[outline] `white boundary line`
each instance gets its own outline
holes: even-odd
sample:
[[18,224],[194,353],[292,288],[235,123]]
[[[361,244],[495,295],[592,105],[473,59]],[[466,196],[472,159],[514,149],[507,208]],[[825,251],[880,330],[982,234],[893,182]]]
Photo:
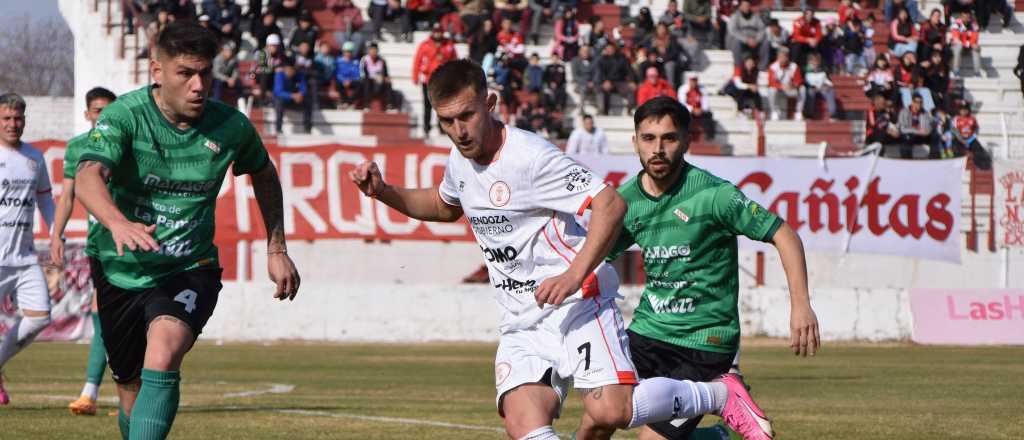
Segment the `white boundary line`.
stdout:
[[270,388],[263,390],[253,390],[223,394],[223,398],[230,398],[251,397],[266,394],[284,394],[289,393],[295,389],[295,385],[289,384],[271,384]]
[[505,433],[505,430],[501,428],[473,425],[459,424],[426,420],[364,415],[348,413],[308,410],[290,409],[272,410],[277,413],[349,419],[367,421],[404,424],[449,428],[500,433]]

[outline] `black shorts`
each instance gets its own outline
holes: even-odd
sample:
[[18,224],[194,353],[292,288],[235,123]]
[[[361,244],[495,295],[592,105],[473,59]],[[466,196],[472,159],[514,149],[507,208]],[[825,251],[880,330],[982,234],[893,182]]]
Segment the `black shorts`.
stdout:
[[[192,329],[194,339],[198,337],[214,310],[222,287],[221,280],[222,269],[217,266],[186,271],[166,278],[157,287],[135,290],[122,289],[109,283],[102,270],[91,270],[92,281],[97,294],[99,315],[104,342],[113,379],[122,384],[131,382],[140,377],[146,350],[148,324],[158,316],[167,315],[180,319]],[[90,257],[91,269],[101,268],[100,261]]]
[[[718,353],[682,347],[643,336],[627,329],[630,346],[630,353],[637,372],[641,379],[658,377],[705,382],[712,380],[729,371],[736,353]],[[699,416],[688,420],[680,426],[676,426],[669,422],[663,422],[646,425],[667,439],[676,440],[688,439],[703,418]]]

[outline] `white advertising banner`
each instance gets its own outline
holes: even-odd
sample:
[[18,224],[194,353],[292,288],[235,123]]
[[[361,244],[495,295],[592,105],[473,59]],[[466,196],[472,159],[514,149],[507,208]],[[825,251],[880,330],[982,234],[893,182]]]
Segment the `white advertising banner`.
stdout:
[[995,160],[993,169],[994,173],[994,202],[997,245],[1003,247],[1024,247],[1024,204],[1024,161]]
[[[815,252],[844,253],[849,252],[894,255],[959,263],[961,250],[960,233],[961,182],[965,159],[918,161],[889,159],[873,156],[827,160],[786,158],[688,156],[687,161],[734,183],[749,197],[784,218],[800,235],[807,249]],[[641,169],[636,156],[580,155],[574,157],[614,186],[624,183]],[[762,249],[764,245],[741,238],[741,246]]]

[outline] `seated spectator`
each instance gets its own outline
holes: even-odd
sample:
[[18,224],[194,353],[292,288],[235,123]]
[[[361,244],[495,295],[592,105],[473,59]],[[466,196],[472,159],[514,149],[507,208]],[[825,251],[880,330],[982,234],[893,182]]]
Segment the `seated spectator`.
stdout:
[[162,30],[170,23],[176,20],[175,16],[170,13],[168,8],[162,5],[157,9],[156,16],[156,20],[151,22],[146,28],[147,46],[139,54],[137,58],[141,59],[145,58],[149,58],[151,52],[150,47],[155,45],[156,39]]
[[899,9],[906,9],[909,14],[910,22],[917,23],[921,21],[920,10],[918,6],[917,0],[886,0],[883,9],[884,16],[887,22],[891,22],[897,18]]
[[516,126],[521,129],[533,132],[546,137],[557,137],[561,129],[561,119],[551,114],[548,109],[541,105],[539,95],[535,94],[531,94],[526,103],[520,105],[516,117]]
[[975,0],[943,0],[942,2],[945,8],[947,24],[950,24],[958,18],[962,12],[974,13],[977,6]]
[[265,49],[265,42],[270,35],[278,35],[279,37],[283,34],[280,28],[277,24],[275,15],[273,13],[267,12],[260,18],[259,22],[253,24],[252,31],[253,36],[257,41],[257,45],[258,49]]
[[525,36],[530,35],[531,27],[532,10],[528,6],[529,0],[495,0],[494,4],[493,21],[500,23],[506,19],[519,24],[519,34],[523,36],[525,42]]
[[767,70],[768,65],[777,57],[778,50],[782,48],[788,49],[790,42],[790,36],[788,32],[781,27],[777,19],[770,19],[768,25],[765,37],[768,44],[767,51],[767,56],[762,55],[757,61],[759,70]]
[[555,44],[553,50],[563,61],[570,61],[575,57],[579,49],[580,37],[579,26],[576,20],[575,8],[564,8],[554,26],[554,36]]
[[[405,15],[405,11],[400,0],[371,0],[368,13],[372,27],[367,31],[373,40],[382,41],[383,39],[382,31],[385,21],[393,21],[397,19],[403,19]],[[411,37],[403,34],[401,37],[402,41],[411,42]]]
[[534,45],[539,45],[539,33],[541,22],[552,22],[560,16],[555,14],[560,2],[556,0],[522,0],[523,4],[525,2],[530,10],[530,21],[529,32],[524,32],[524,36],[530,37]]
[[285,59],[282,63],[282,69],[275,74],[273,89],[273,97],[275,112],[275,130],[278,135],[283,134],[283,123],[285,109],[300,109],[303,113],[303,127],[305,133],[310,133],[312,129],[312,108],[304,75],[295,68],[294,63],[291,59]]
[[937,107],[945,108],[949,108],[950,98],[950,83],[949,68],[943,57],[942,52],[932,50],[930,59],[927,59],[921,63],[923,71],[924,81],[923,85],[931,92],[934,101],[938,103]]
[[318,42],[318,49],[314,59],[314,66],[319,84],[330,84],[334,77],[336,60],[330,45],[322,42]]
[[327,0],[327,6],[333,14],[334,22],[332,27],[335,40],[340,47],[350,41],[353,45],[353,53],[357,56],[361,54],[363,49],[364,37],[362,31],[364,25],[364,21],[362,11],[352,4],[351,0]]
[[898,10],[896,19],[891,22],[890,29],[890,36],[889,45],[895,56],[900,57],[905,53],[910,52],[916,52],[918,44],[918,31],[917,26],[910,18],[909,12],[904,7]]
[[545,67],[543,77],[544,86],[542,90],[542,104],[553,111],[566,109],[568,103],[568,94],[566,88],[566,71],[565,66],[559,57],[552,55],[550,59],[550,63]]
[[268,6],[268,10],[275,14],[278,17],[297,17],[303,9],[303,0],[270,0]]
[[255,53],[255,63],[254,74],[256,83],[252,93],[255,98],[260,99],[260,103],[263,104],[270,100],[274,84],[275,74],[280,68],[285,59],[285,55],[282,49],[280,36],[276,34],[272,34],[266,37],[264,49],[260,50]]
[[476,34],[470,37],[469,42],[469,57],[481,65],[485,73],[489,74],[493,73],[493,67],[495,59],[495,54],[499,48],[499,44],[497,38],[497,32],[491,20],[487,19],[476,29]]
[[298,25],[292,32],[288,42],[290,51],[296,51],[301,43],[305,42],[309,44],[311,48],[315,45],[320,33],[320,29],[316,25],[311,14],[304,12],[298,18]]
[[939,151],[935,152],[935,155],[930,154],[928,159],[947,159],[955,157],[952,145],[953,140],[952,125],[952,119],[948,113],[941,107],[937,107],[933,113],[933,119],[935,127],[936,141]]
[[533,53],[529,58],[529,64],[526,68],[524,74],[525,84],[526,90],[532,93],[540,93],[543,87],[544,66],[540,65],[540,58],[537,53]]
[[303,41],[298,46],[295,52],[294,59],[296,70],[303,74],[307,82],[307,89],[309,92],[310,103],[313,110],[317,110],[320,108],[319,99],[319,94],[321,87],[321,83],[318,76],[314,60],[316,55],[313,50],[311,42]]
[[865,144],[880,143],[884,148],[889,146],[898,144],[901,140],[899,129],[896,123],[896,117],[891,101],[881,94],[878,94],[873,97],[871,106],[867,114],[866,121],[866,131]]
[[840,66],[844,65],[844,54],[842,49],[844,37],[844,31],[838,27],[838,21],[832,17],[826,20],[823,32],[823,38],[820,49],[821,63],[825,71],[831,73],[840,71]]
[[335,81],[337,97],[340,101],[341,108],[344,109],[357,105],[360,101],[362,89],[360,81],[360,61],[354,57],[354,44],[351,42],[346,42],[342,49],[342,55],[336,59],[335,68]]
[[795,98],[797,102],[793,113],[796,120],[803,120],[804,96],[803,87],[804,81],[800,70],[797,65],[789,60],[789,51],[781,48],[777,55],[777,59],[769,68],[769,87],[767,94],[772,121],[788,117],[789,110],[788,99]]
[[935,106],[931,91],[924,85],[924,73],[922,68],[916,61],[916,57],[914,52],[906,52],[894,70],[894,77],[901,99],[904,108],[908,108],[912,100],[912,95],[916,95],[921,97],[923,101],[924,110],[930,113]]
[[686,0],[683,4],[683,15],[688,32],[688,36],[694,39],[704,48],[709,48],[711,45],[711,37],[712,33],[717,31],[719,26],[717,20],[712,20],[712,9],[710,0]]
[[[692,72],[687,74],[687,80],[685,84],[679,88],[678,95],[680,101],[689,110],[692,120],[698,123],[700,128],[703,133],[703,139],[710,140],[716,136],[716,125],[708,103],[707,94],[702,85],[699,84],[697,74]],[[691,131],[691,136],[697,133]]]
[[635,41],[642,41],[654,32],[655,28],[655,22],[648,7],[641,7],[637,16],[634,21],[634,27],[636,31],[634,38]]
[[607,137],[603,129],[595,126],[593,118],[589,113],[582,116],[582,126],[574,128],[569,137],[566,146],[565,153],[570,155],[587,154],[607,154]]
[[952,73],[954,77],[959,77],[962,66],[962,53],[966,51],[970,52],[976,77],[981,77],[982,67],[980,53],[981,49],[978,44],[979,36],[978,26],[969,12],[962,12],[950,28],[950,44],[952,52]]
[[740,0],[738,11],[731,16],[727,26],[731,52],[736,66],[741,65],[745,56],[752,55],[758,57],[767,57],[769,50],[769,42],[765,37],[766,27],[759,14],[755,14],[751,6],[750,0]]
[[596,77],[596,62],[591,56],[591,46],[580,46],[579,54],[571,61],[570,68],[572,73],[575,89],[580,96],[581,101],[586,101],[588,97],[596,98],[597,91],[595,79]]
[[825,101],[829,121],[833,120],[837,118],[837,114],[835,93],[833,84],[828,74],[824,69],[820,60],[820,56],[813,54],[808,59],[808,64],[805,70],[804,76],[805,80],[805,94],[806,94],[804,111],[807,117],[811,119],[817,119],[817,111],[816,100],[819,96]]
[[229,0],[217,0],[204,2],[203,11],[205,15],[209,16],[212,29],[218,34],[222,41],[231,41],[236,47],[240,47],[241,39],[241,20],[242,14],[241,7]]
[[852,19],[859,19],[858,14],[861,8],[859,3],[855,3],[850,0],[840,0],[840,4],[837,11],[839,26],[844,27]]
[[636,82],[629,65],[628,59],[622,54],[614,43],[609,43],[604,49],[595,66],[595,83],[600,89],[602,96],[602,102],[601,111],[602,115],[609,115],[612,94],[617,94],[627,99],[627,113],[631,115],[635,104],[635,98]]
[[806,57],[811,53],[820,52],[820,48],[823,36],[823,32],[821,24],[819,20],[815,18],[813,9],[806,9],[801,16],[796,19],[793,23],[791,38],[792,60],[798,65],[804,65],[806,62]]
[[934,134],[934,128],[931,114],[923,106],[923,100],[921,95],[914,95],[910,102],[910,106],[903,109],[899,115],[898,125],[901,138],[900,150],[899,154],[902,159],[911,159],[913,155],[913,145],[924,145],[929,147],[929,151],[937,150]]
[[194,0],[161,0],[160,3],[162,8],[164,8],[176,20],[195,20],[197,17]]
[[679,10],[677,0],[669,0],[663,15],[659,18],[658,23],[663,23],[670,27],[677,27],[682,28],[683,22],[683,15]]
[[661,78],[657,68],[653,67],[649,67],[645,72],[645,80],[637,87],[636,94],[636,106],[642,105],[649,100],[661,96],[668,96],[676,100],[677,96],[676,92],[669,83],[665,79]]
[[598,53],[603,53],[603,50],[606,45],[614,41],[614,38],[606,31],[604,23],[598,16],[592,16],[590,19],[591,31],[584,36],[584,45],[590,46],[595,51]]
[[878,57],[873,67],[864,78],[864,87],[866,96],[873,99],[880,95],[886,99],[891,100],[895,100],[896,96],[895,79],[893,72],[889,65],[887,58],[883,57]]
[[406,42],[412,38],[413,32],[424,27],[431,28],[436,24],[440,24],[440,15],[434,4],[431,0],[407,0],[405,8],[405,13],[402,18],[402,25],[401,30],[402,34],[406,36]]
[[636,60],[633,64],[634,76],[638,78],[644,77],[648,68],[653,67],[656,69],[661,77],[665,77],[665,71],[663,67],[663,63],[658,59],[658,53],[653,50],[648,50],[640,46],[636,54]]
[[657,60],[660,65],[660,70],[664,77],[674,89],[678,81],[678,75],[681,71],[688,70],[690,66],[690,59],[685,50],[677,43],[676,39],[671,35],[667,26],[663,24],[658,24],[655,29],[654,33],[645,44],[646,50],[655,54]]
[[202,27],[206,29],[215,34],[216,34],[216,30],[212,26],[210,22],[210,16],[203,14],[198,17],[198,24]]
[[749,56],[744,59],[742,64],[735,67],[734,74],[732,78],[723,89],[724,93],[732,97],[736,101],[738,110],[751,117],[751,109],[755,109],[759,111],[763,111],[758,83],[759,72],[755,58]]
[[942,12],[938,9],[933,9],[930,14],[928,20],[921,24],[919,34],[920,39],[918,52],[921,59],[930,59],[934,48],[941,48],[940,52],[944,51],[947,40],[948,29],[942,20]]
[[860,72],[868,69],[868,66],[865,55],[865,37],[859,19],[854,18],[847,21],[843,32],[842,45],[842,51],[844,56],[845,72],[850,75],[856,75]]
[[501,29],[497,35],[497,40],[501,51],[509,56],[509,62],[511,67],[519,71],[524,70],[527,64],[525,56],[525,42],[523,34],[516,32],[512,27],[512,21],[506,18],[501,21]]
[[379,49],[377,43],[371,43],[368,48],[368,53],[360,61],[363,90],[362,95],[367,104],[365,108],[371,108],[370,102],[381,102],[384,110],[396,107],[392,95],[391,82],[386,61],[379,56]]
[[712,3],[713,18],[715,26],[715,35],[716,39],[714,43],[717,49],[727,50],[730,48],[726,44],[726,39],[728,32],[727,28],[732,16],[734,15],[739,5],[739,0],[714,0]]
[[953,152],[956,157],[964,156],[968,150],[971,152],[974,164],[980,169],[986,170],[991,168],[991,158],[989,154],[982,146],[978,139],[978,133],[979,127],[976,118],[971,114],[971,110],[969,104],[965,103],[958,108],[958,114],[952,120],[952,142]]
[[[220,53],[213,61],[212,74],[213,74],[212,91],[212,97],[216,100],[223,101],[225,91],[230,91],[234,98],[238,98],[241,93],[241,83],[239,79],[238,59],[232,44],[229,43],[222,45]],[[228,102],[228,104],[234,106],[235,102]]]

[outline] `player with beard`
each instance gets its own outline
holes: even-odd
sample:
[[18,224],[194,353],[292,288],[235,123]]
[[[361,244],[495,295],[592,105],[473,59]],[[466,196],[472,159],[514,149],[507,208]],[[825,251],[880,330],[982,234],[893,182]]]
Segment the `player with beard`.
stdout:
[[[483,70],[469,59],[444,63],[430,78],[427,89],[443,131],[454,144],[439,188],[400,188],[386,184],[376,163],[363,163],[350,174],[363,193],[414,219],[453,222],[465,215],[471,225],[484,224],[497,227],[473,227],[474,235],[484,254],[495,297],[503,310],[495,365],[497,408],[512,439],[547,440],[558,439],[551,425],[558,416],[570,383],[582,392],[585,416],[606,431],[710,413],[722,414],[726,423],[749,439],[771,439],[771,427],[736,375],[724,374],[709,382],[653,377],[638,383],[626,347],[629,343],[616,305],[618,280],[613,268],[603,261],[619,230],[626,206],[615,191],[594,178],[590,170],[573,161],[546,140],[534,134],[511,127],[491,117],[498,95],[488,92]],[[589,230],[583,229],[574,218],[590,209]]]
[[[737,235],[775,244],[789,281],[791,346],[795,355],[814,355],[819,347],[819,330],[816,316],[809,302],[806,265],[802,242],[792,228],[774,214],[749,199],[734,185],[686,162],[683,157],[688,148],[689,113],[678,101],[660,96],[645,103],[634,114],[635,134],[632,140],[644,170],[618,189],[628,206],[621,233],[609,256],[609,261],[636,243],[642,249],[647,282],[629,329],[630,352],[641,378],[666,377],[696,381],[709,380],[729,371],[738,350],[740,327],[737,303],[739,283]],[[640,434],[641,439],[689,439],[702,418],[698,417],[648,424]],[[581,437],[598,430],[585,418],[579,432]],[[610,437],[611,432],[603,431],[600,436]]]

